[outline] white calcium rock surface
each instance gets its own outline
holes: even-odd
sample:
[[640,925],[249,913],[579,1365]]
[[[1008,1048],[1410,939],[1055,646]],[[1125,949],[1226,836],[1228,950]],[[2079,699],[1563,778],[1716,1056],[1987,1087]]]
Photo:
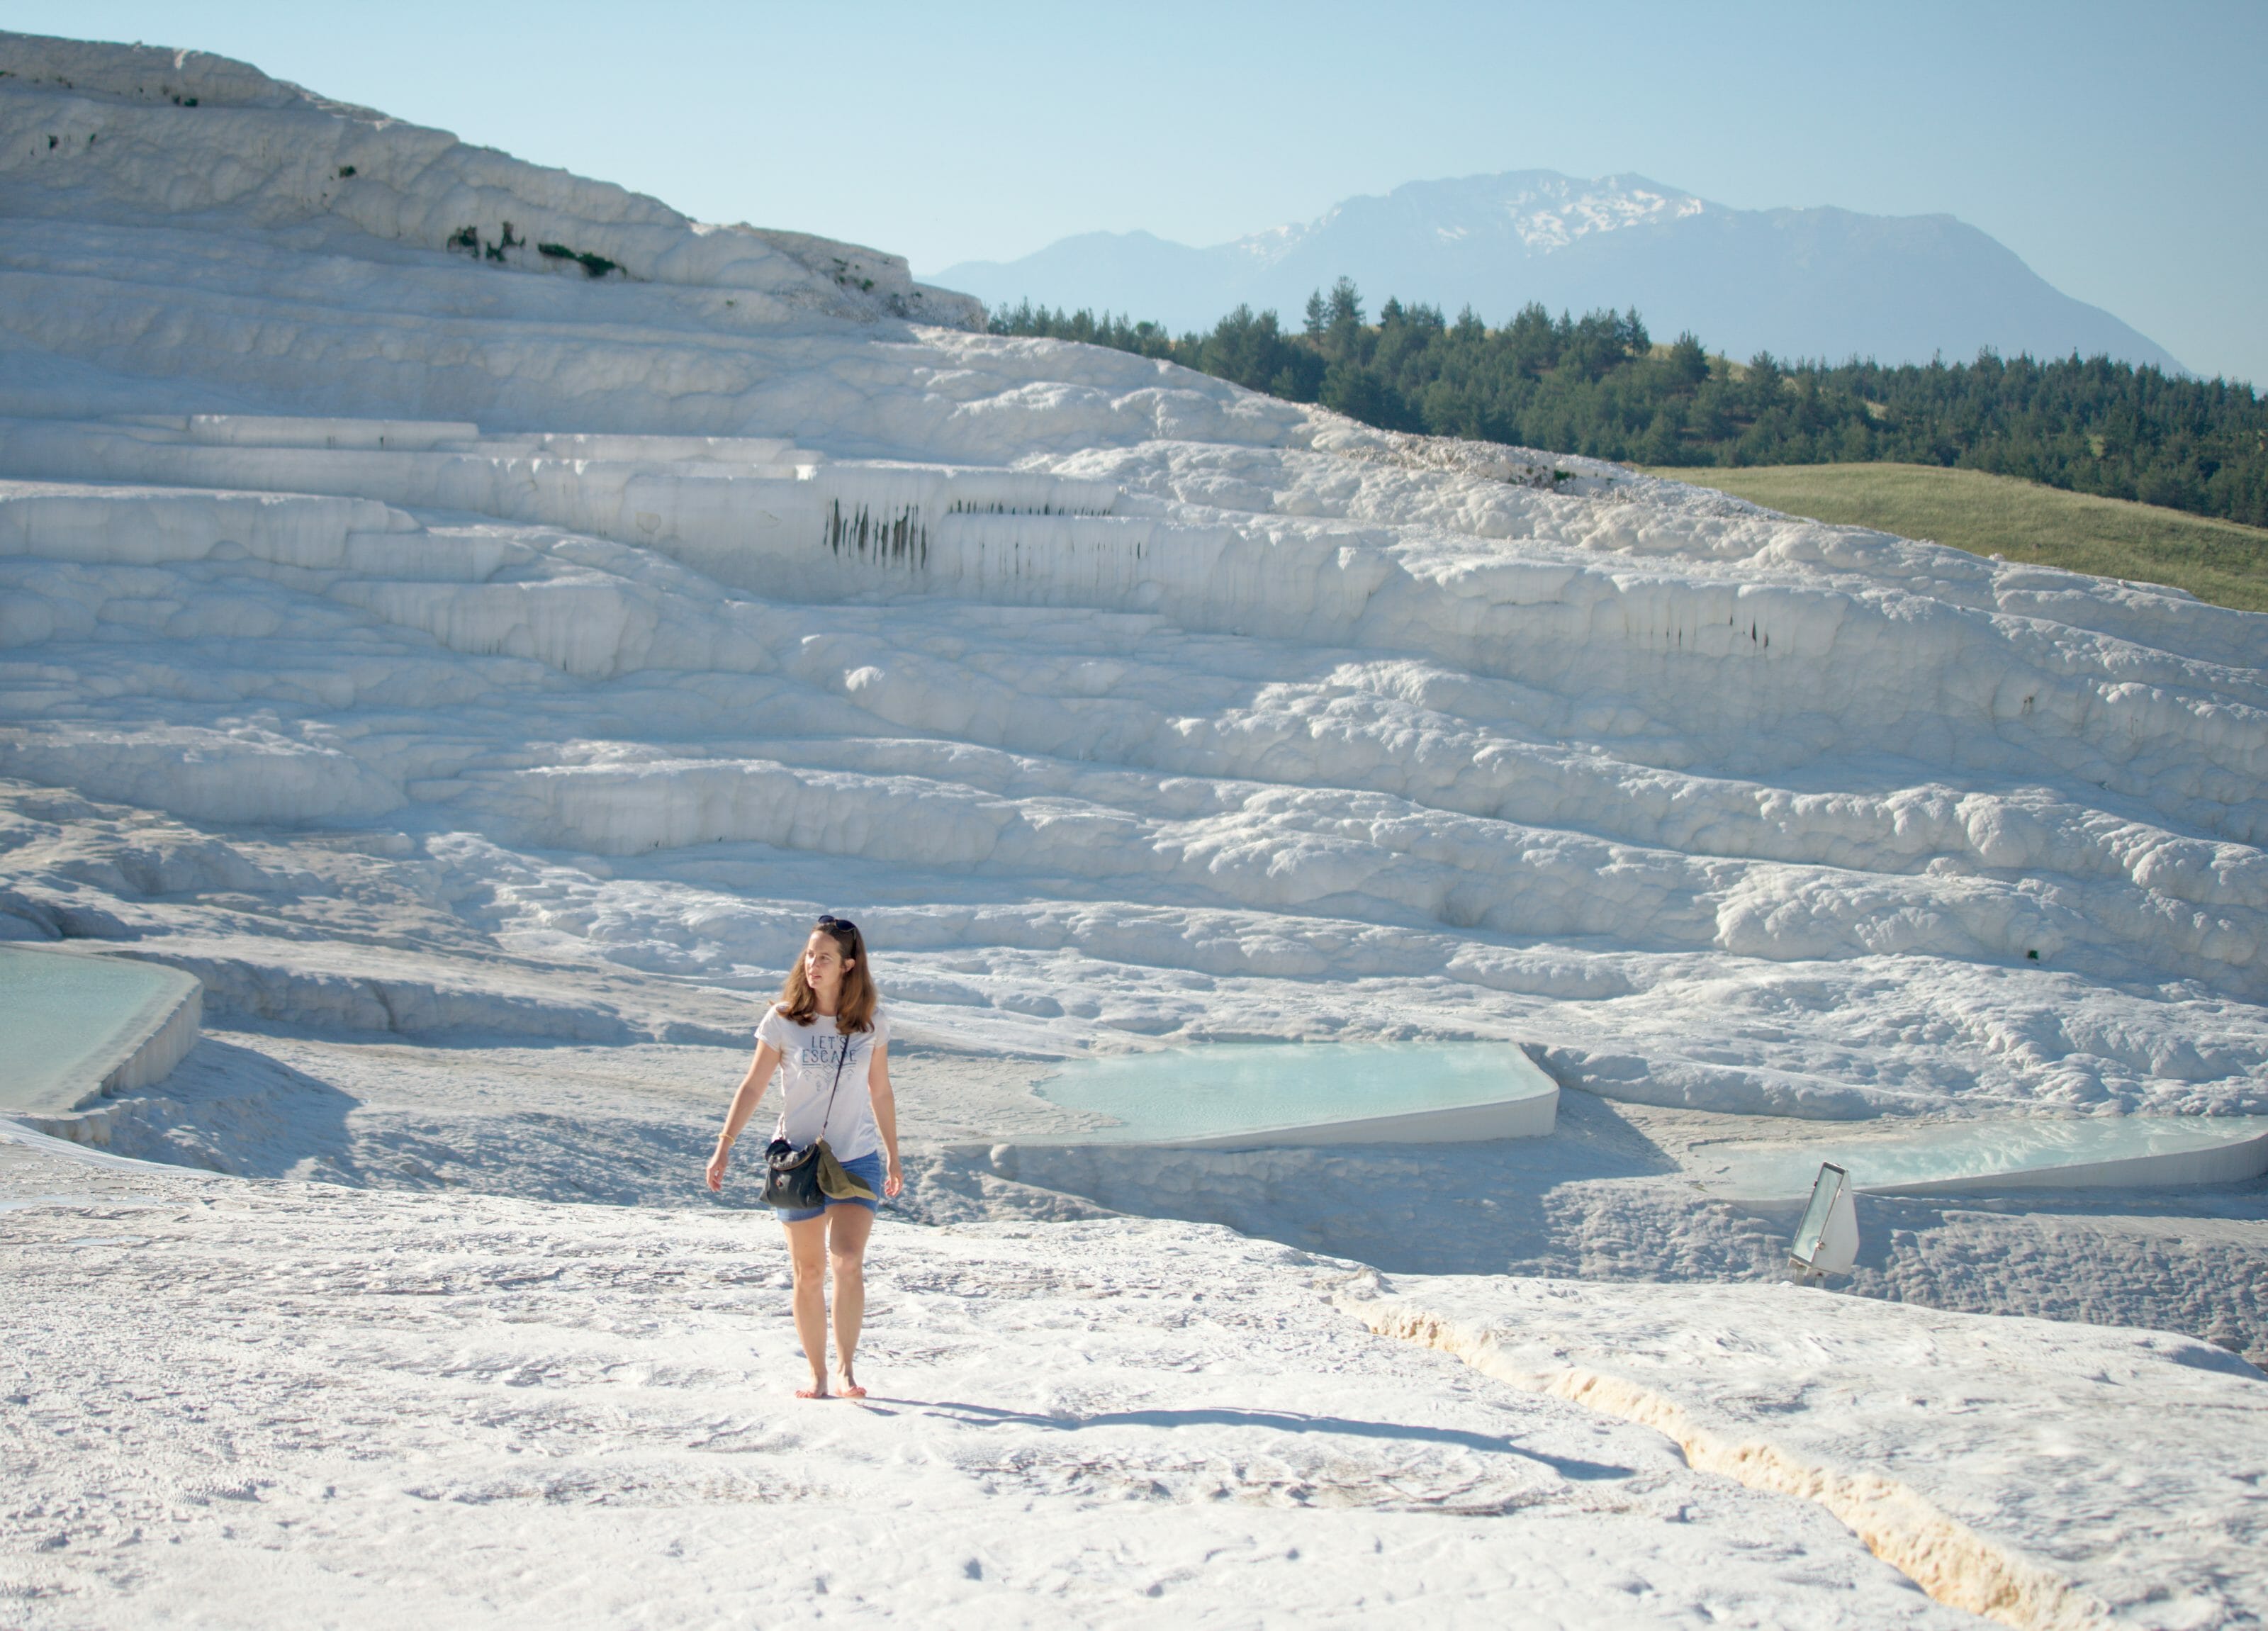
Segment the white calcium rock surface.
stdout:
[[[1660,1103],[1798,1114],[2236,1112],[2267,1110],[2268,621],[2159,589],[1980,559],[1940,546],[1790,519],[1587,461],[1391,435],[1123,353],[909,322],[950,302],[826,270],[866,252],[688,222],[662,204],[324,100],[218,58],[9,36],[0,41],[0,776],[192,825],[382,832],[499,948],[743,989],[771,979],[801,919],[822,904],[861,911],[899,998],[968,1041],[1048,1054],[1158,1037],[1513,1036],[1543,1045],[1565,1083]],[[10,934],[52,934],[92,882],[11,863]],[[82,903],[147,941],[190,929],[184,904],[120,899]],[[609,259],[607,275],[502,238]]]
[[2258,1618],[2264,1600],[2258,1572],[2242,1565],[2268,1539],[2268,1514],[2255,1493],[2268,1466],[2259,1374],[2240,1359],[2189,1338],[1881,1304],[1792,1286],[1610,1286],[1510,1278],[1402,1277],[1347,1287],[1340,1301],[1373,1328],[1456,1354],[1486,1376],[1653,1427],[1678,1441],[1690,1465],[1820,1501],[1939,1599],[2014,1624],[2234,1625]]
[[1455,1623],[1944,1626],[1979,1623],[1917,1590],[1813,1499],[1691,1466],[1671,1437],[1495,1378],[1362,1323],[1331,1300],[1366,1272],[1202,1226],[1122,1221],[878,1231],[859,1403],[802,1401],[777,1230],[757,1216],[426,1197],[194,1176],[22,1140],[0,1144],[0,1262],[17,1294],[0,1305],[9,1484],[0,1523],[0,1592],[40,1627],[175,1624],[178,1605],[233,1604],[232,1624],[729,1625],[784,1618],[947,1625],[1349,1623],[1414,1611]]

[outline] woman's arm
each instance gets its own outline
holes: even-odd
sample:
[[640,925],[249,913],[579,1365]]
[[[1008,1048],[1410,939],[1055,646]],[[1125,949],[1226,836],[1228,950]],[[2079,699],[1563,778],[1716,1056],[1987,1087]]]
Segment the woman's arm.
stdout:
[[886,1042],[878,1042],[873,1050],[868,1075],[870,1098],[876,1124],[884,1143],[887,1157],[887,1174],[884,1185],[884,1196],[895,1199],[902,1191],[902,1172],[898,1151],[894,1092],[888,1072]]
[[706,1168],[706,1182],[712,1192],[720,1192],[729,1163],[731,1148],[760,1103],[769,1081],[782,1055],[770,1043],[760,1043],[747,1071],[735,1092],[717,1148]]

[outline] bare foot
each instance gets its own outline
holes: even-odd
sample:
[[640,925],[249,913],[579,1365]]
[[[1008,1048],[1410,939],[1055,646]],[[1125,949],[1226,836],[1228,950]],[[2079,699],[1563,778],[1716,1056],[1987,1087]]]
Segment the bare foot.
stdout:
[[803,1399],[824,1399],[829,1397],[828,1391],[822,1384],[807,1388],[796,1390],[795,1397]]
[[840,1396],[850,1399],[862,1399],[867,1396],[867,1390],[857,1384],[850,1371],[847,1368],[843,1374],[843,1386]]

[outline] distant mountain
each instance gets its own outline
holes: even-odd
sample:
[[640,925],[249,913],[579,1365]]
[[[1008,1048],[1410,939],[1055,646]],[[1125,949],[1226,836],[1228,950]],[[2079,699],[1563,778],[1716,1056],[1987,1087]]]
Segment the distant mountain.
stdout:
[[1438,305],[1452,316],[1467,303],[1494,325],[1532,299],[1557,311],[1636,307],[1659,340],[1690,328],[1713,350],[1743,358],[1762,349],[1786,358],[1966,360],[1985,345],[2008,355],[2098,355],[2181,371],[2165,350],[2110,314],[2060,293],[1991,236],[1949,216],[1875,217],[1834,208],[1738,210],[1631,174],[1583,181],[1543,170],[1406,184],[1386,196],[1350,198],[1311,223],[1273,229],[1208,248],[1192,248],[1143,232],[1079,234],[1013,262],[963,262],[928,279],[997,305],[1023,299],[1158,318],[1177,330],[1206,326],[1239,303],[1274,308],[1295,324],[1310,292],[1345,274],[1356,280],[1373,311],[1388,295]]

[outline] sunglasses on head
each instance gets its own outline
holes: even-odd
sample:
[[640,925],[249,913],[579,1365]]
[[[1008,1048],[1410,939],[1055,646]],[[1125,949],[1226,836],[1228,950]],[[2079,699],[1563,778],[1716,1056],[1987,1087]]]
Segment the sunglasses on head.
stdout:
[[849,919],[829,915],[819,918],[814,924],[814,928],[832,933],[839,932],[855,934],[858,933],[858,926]]

